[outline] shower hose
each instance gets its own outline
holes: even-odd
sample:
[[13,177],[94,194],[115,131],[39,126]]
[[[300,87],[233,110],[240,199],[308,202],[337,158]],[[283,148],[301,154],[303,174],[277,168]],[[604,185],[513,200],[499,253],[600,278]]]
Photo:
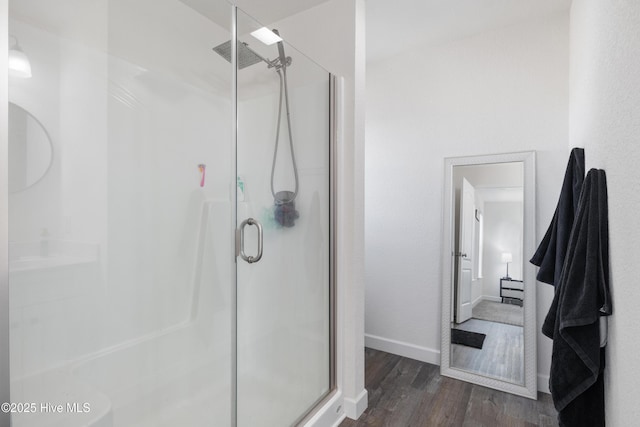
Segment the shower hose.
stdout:
[[[293,140],[289,107],[288,93],[286,71],[286,65],[278,69],[277,70],[280,82],[280,87],[278,113],[274,152],[271,173],[271,191],[275,201],[277,204],[293,202],[298,194],[299,182],[297,166],[294,151]],[[286,200],[279,200],[274,189],[274,177],[280,134],[280,128],[282,112],[283,95],[284,93],[284,97],[290,150],[295,182],[294,190],[291,195],[288,195]]]

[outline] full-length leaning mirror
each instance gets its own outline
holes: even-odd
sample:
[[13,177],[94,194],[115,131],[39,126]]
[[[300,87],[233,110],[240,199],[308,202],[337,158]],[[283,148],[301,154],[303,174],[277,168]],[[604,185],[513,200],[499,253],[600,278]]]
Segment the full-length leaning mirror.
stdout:
[[443,229],[443,261],[441,371],[443,375],[536,399],[537,391],[535,269],[528,261],[535,248],[535,152],[524,152],[481,156],[445,158],[445,183]]

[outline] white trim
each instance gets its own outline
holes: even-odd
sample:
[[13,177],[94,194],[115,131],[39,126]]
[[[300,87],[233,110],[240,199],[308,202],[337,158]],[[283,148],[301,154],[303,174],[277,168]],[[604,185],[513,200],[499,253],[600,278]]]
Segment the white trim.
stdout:
[[497,302],[502,302],[501,298],[499,297],[486,295],[482,295],[472,302],[472,307],[474,307],[482,301],[484,300],[488,301]]
[[549,383],[550,376],[549,375],[545,375],[538,373],[538,386],[537,388],[539,392],[544,392],[542,393],[550,394]]
[[365,345],[366,347],[394,354],[420,361],[436,365],[440,365],[440,351],[436,349],[420,346],[405,342],[390,339],[369,334],[365,334]]
[[483,295],[481,295],[472,302],[472,308],[475,308],[481,301],[485,299]]
[[343,421],[347,418],[345,414],[343,412],[336,422],[332,427],[339,427],[342,422]]
[[334,427],[339,425],[346,416],[344,413],[343,406],[344,406],[342,393],[338,390],[332,397],[322,408],[323,409],[319,411],[304,424],[305,427]]
[[337,255],[340,235],[337,231],[339,224],[339,214],[338,191],[340,183],[338,179],[339,167],[339,160],[342,156],[337,155],[343,140],[342,128],[343,116],[343,78],[339,76],[329,73],[330,84],[331,120],[330,166],[331,186],[331,233],[330,240],[333,242],[330,255],[333,266],[331,273],[333,282],[331,288],[331,292],[335,293],[333,297],[334,303],[332,319],[335,323],[332,327],[333,333],[333,371],[331,375],[335,375],[335,390],[332,391],[333,395],[327,400],[318,404],[313,410],[317,411],[309,418],[303,421],[305,427],[328,427],[338,425],[345,417],[343,409],[343,378],[344,350],[345,346],[343,333],[345,317],[343,312],[344,308],[345,291],[343,286],[339,286],[338,275],[338,259]]
[[350,418],[355,420],[359,418],[366,409],[368,405],[368,393],[366,389],[363,389],[358,395],[355,399],[344,398],[343,409],[346,416]]
[[[8,246],[9,237],[8,230],[8,176],[7,172],[8,160],[8,33],[8,20],[9,12],[7,0],[0,0],[0,28],[4,29],[0,33],[0,176],[0,317],[0,402],[11,402],[10,393],[10,359],[9,312]],[[0,425],[10,425],[11,419],[11,413],[0,411]]]

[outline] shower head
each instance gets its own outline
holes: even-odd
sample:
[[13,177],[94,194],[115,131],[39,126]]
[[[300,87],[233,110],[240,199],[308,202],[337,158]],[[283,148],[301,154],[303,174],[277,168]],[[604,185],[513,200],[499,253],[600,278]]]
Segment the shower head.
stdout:
[[[242,69],[263,61],[270,65],[271,63],[248,47],[248,44],[238,41],[237,44],[237,55],[238,69]],[[231,61],[232,48],[230,40],[213,48],[213,50],[229,62]]]

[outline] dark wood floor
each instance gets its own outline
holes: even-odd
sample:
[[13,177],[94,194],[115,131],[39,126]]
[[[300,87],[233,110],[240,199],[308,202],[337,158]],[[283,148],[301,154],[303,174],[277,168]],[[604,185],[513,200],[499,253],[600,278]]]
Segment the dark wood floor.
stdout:
[[435,426],[463,426],[467,427],[488,426],[521,426],[525,427],[540,426],[557,426],[557,416],[549,395],[540,393],[537,401],[497,391],[439,375],[439,366],[433,365],[366,348],[365,359],[366,366],[365,375],[366,387],[368,391],[368,408],[358,421],[347,419],[341,423],[339,427],[370,426],[418,427]]

